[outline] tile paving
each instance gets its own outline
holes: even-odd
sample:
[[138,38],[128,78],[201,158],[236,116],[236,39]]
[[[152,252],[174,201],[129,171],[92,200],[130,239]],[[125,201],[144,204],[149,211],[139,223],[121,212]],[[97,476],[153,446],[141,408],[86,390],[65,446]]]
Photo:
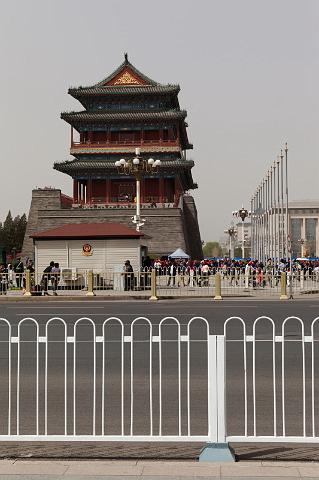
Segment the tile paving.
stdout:
[[17,459],[19,460],[0,460],[0,480],[8,479],[13,480],[34,480],[40,478],[44,480],[58,480],[64,478],[70,480],[94,479],[105,480],[178,480],[183,478],[204,480],[212,479],[235,480],[255,478],[259,480],[270,479],[274,480],[279,478],[292,479],[301,478],[306,479],[319,478],[319,462],[307,462],[303,463],[291,462],[275,464],[271,462],[247,462],[227,464],[211,463],[202,464],[192,461],[138,461],[134,462],[112,461],[93,461],[85,460],[81,461],[53,460],[46,461]]

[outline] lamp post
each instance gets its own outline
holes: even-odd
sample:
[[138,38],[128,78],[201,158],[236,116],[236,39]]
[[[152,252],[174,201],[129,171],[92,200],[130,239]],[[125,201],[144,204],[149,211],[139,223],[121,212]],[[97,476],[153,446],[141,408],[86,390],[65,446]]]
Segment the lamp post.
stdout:
[[130,176],[134,176],[136,183],[136,213],[132,219],[133,222],[136,226],[136,230],[140,232],[140,227],[144,226],[145,219],[141,219],[140,210],[141,212],[141,203],[140,186],[141,178],[147,174],[157,173],[158,168],[161,164],[161,160],[156,160],[149,158],[148,160],[141,158],[140,153],[140,148],[135,148],[135,157],[127,160],[123,158],[115,162],[115,166],[117,167],[119,173],[124,174]]
[[237,233],[237,232],[236,228],[232,225],[227,229],[223,232],[229,235],[229,256],[232,260],[234,257],[234,251],[232,239]]
[[236,211],[233,211],[232,213],[234,217],[241,218],[242,222],[242,240],[241,238],[242,244],[242,258],[245,258],[245,254],[244,256],[245,250],[245,241],[244,226],[244,222],[246,218],[251,216],[251,212],[245,209],[243,205],[240,210]]
[[299,238],[301,239],[298,239],[298,243],[300,243],[301,247],[301,256],[303,259],[304,255],[304,246],[306,242],[307,241],[303,238]]

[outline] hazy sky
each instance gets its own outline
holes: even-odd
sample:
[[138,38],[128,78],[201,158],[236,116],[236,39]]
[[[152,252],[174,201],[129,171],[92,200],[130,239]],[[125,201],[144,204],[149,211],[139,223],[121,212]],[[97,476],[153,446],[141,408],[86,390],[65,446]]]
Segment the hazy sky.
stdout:
[[319,0],[201,0],[122,1],[94,0],[50,0],[0,1],[0,66],[1,187],[0,220],[11,209],[14,214],[28,213],[32,188],[39,186],[56,186],[69,195],[72,191],[72,181],[70,177],[53,170],[53,162],[69,159],[70,129],[60,118],[60,111],[83,108],[66,93],[69,86],[92,85],[114,70],[123,60],[123,52],[128,51],[130,61],[145,74],[162,83],[177,83],[181,84],[180,105],[188,111],[189,137],[195,148],[187,155],[195,161],[193,176],[200,186],[195,193],[199,215],[202,238],[206,240],[218,239],[231,219],[231,211],[240,207],[242,203],[248,207],[252,192],[286,140],[289,144],[291,199],[319,198],[319,102],[318,98],[319,74]]

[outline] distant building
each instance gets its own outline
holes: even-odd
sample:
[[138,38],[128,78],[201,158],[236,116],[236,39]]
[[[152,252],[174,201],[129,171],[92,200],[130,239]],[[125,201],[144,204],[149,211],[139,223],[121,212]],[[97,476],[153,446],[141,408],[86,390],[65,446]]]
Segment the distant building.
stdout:
[[306,257],[319,257],[319,200],[302,200],[300,201],[293,201],[289,203],[290,230],[292,257],[301,257],[302,255]]
[[[244,224],[244,235],[245,241],[250,243],[251,239],[251,224],[249,221],[245,221]],[[239,242],[240,243],[242,239],[242,225],[243,221],[236,223],[235,227],[237,231],[237,236],[236,234],[237,242]]]

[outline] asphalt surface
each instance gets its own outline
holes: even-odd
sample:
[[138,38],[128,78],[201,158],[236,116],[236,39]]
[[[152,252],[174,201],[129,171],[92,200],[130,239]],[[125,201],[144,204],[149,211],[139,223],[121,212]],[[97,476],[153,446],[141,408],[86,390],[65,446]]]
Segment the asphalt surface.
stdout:
[[[73,301],[40,303],[0,302],[0,316],[10,321],[13,337],[18,335],[18,322],[25,317],[34,318],[40,324],[39,335],[44,337],[46,321],[55,316],[63,318],[68,325],[68,335],[72,336],[75,321],[82,317],[88,317],[94,321],[97,336],[102,335],[102,324],[107,317],[116,316],[123,321],[126,335],[130,335],[131,322],[137,317],[145,316],[151,321],[154,335],[158,335],[158,323],[166,316],[176,317],[180,322],[182,335],[187,334],[187,323],[192,317],[203,316],[209,323],[210,334],[223,334],[225,321],[230,317],[239,316],[246,322],[246,335],[251,335],[253,323],[258,316],[269,316],[275,321],[276,335],[280,335],[283,320],[289,316],[299,316],[305,323],[305,335],[310,335],[310,324],[319,314],[319,301],[311,297],[306,300],[278,301],[231,300],[219,302],[196,300],[163,301],[156,303],[145,301],[123,302],[109,301],[79,302]],[[244,374],[242,326],[238,320],[232,320],[227,330],[226,369],[227,431],[230,436],[244,434]],[[93,413],[93,359],[92,326],[87,320],[78,326],[76,350],[75,426],[77,434],[91,434]],[[191,328],[190,367],[190,430],[192,435],[205,435],[207,431],[207,354],[204,324],[198,319]],[[133,434],[138,435],[149,435],[151,427],[149,373],[149,326],[140,320],[134,329],[134,345],[133,368],[134,375]],[[286,434],[291,435],[302,435],[302,402],[300,326],[297,321],[290,320],[285,331],[286,347],[285,375],[286,415]],[[272,435],[273,429],[272,343],[270,323],[265,322],[258,327],[258,344],[256,350],[256,408],[257,434]],[[20,363],[20,434],[34,434],[36,430],[36,363],[35,328],[29,320],[21,326]],[[48,367],[48,434],[64,434],[64,354],[63,331],[61,324],[55,322],[49,328]],[[162,360],[162,434],[178,434],[178,378],[177,329],[173,321],[168,321],[163,333]],[[115,435],[121,433],[120,329],[115,321],[107,329],[107,341],[105,345],[105,434]],[[0,375],[2,388],[0,394],[0,434],[7,434],[8,388],[8,328],[2,325],[0,329]],[[153,433],[159,434],[159,343],[153,343],[152,361]],[[131,426],[130,357],[130,343],[125,343],[124,351],[124,432],[129,435]],[[68,343],[67,370],[67,434],[74,434],[73,383],[74,378],[73,345]],[[187,342],[181,343],[181,434],[187,434]],[[96,345],[96,435],[102,434],[102,343]],[[39,345],[39,434],[44,433],[44,385],[45,344]],[[253,433],[252,366],[252,343],[247,345],[248,435]],[[17,344],[12,344],[12,410],[11,433],[16,434],[17,364]],[[306,434],[311,435],[310,394],[311,343],[305,344],[306,371]],[[282,432],[281,389],[281,348],[279,343],[276,347],[277,397],[277,433]],[[316,359],[319,353],[315,345]]]

